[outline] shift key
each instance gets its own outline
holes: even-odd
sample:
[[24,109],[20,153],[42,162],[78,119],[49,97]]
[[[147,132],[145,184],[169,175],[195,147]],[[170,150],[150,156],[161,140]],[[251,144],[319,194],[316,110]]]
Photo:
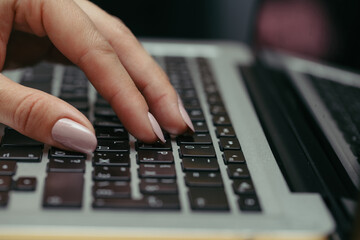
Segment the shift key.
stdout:
[[81,208],[82,204],[83,193],[84,179],[82,173],[60,173],[57,172],[53,173],[48,173],[48,174],[45,180],[45,186],[43,198],[43,207],[50,208]]

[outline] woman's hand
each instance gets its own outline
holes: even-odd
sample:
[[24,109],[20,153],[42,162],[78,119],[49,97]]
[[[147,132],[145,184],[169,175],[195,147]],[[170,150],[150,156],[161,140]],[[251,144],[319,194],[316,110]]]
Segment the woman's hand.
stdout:
[[[9,67],[35,62],[42,59],[59,60],[67,59],[81,68],[96,89],[110,104],[123,124],[131,134],[140,140],[147,142],[153,142],[159,139],[165,141],[160,127],[173,134],[180,134],[188,128],[193,128],[190,119],[179,101],[176,92],[170,84],[166,75],[156,63],[148,54],[126,26],[118,19],[108,14],[90,2],[83,0],[1,0],[0,5],[0,70]],[[54,146],[89,153],[95,149],[97,143],[92,125],[85,116],[68,104],[57,98],[40,91],[22,86],[12,81],[0,74],[0,122],[5,124],[32,138]]]

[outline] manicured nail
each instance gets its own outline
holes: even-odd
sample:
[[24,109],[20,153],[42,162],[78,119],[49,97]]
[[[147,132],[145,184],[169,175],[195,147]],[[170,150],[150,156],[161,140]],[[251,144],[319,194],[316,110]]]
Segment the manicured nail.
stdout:
[[161,142],[165,143],[166,141],[160,126],[156,119],[154,117],[149,111],[148,113],[148,117],[152,126],[154,132]]
[[55,123],[52,129],[52,136],[54,140],[71,149],[77,151],[89,154],[93,152],[97,145],[97,140],[93,132],[84,126],[74,121],[69,119],[64,118],[59,120]]
[[191,120],[188,114],[183,105],[182,101],[178,95],[178,104],[181,115],[183,119],[192,132],[195,132],[195,130]]

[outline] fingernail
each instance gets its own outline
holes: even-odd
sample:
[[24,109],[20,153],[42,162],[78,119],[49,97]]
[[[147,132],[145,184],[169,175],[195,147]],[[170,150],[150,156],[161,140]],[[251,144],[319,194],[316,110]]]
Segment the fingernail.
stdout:
[[187,125],[191,130],[193,132],[195,132],[195,130],[191,120],[188,114],[183,105],[182,101],[178,95],[178,104],[181,115],[183,119]]
[[160,126],[156,119],[154,117],[149,111],[148,113],[148,117],[152,126],[153,130],[154,130],[154,132],[161,142],[165,143],[166,141]]
[[64,118],[59,120],[55,123],[52,129],[52,136],[54,140],[71,149],[77,151],[89,154],[93,152],[97,145],[97,140],[93,132],[84,126],[74,121],[69,119]]

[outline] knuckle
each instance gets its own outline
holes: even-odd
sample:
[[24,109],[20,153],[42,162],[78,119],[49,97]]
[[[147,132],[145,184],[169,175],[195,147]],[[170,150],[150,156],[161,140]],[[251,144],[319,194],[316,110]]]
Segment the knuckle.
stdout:
[[113,20],[114,30],[117,34],[126,35],[132,35],[132,33],[129,28],[125,25],[123,21],[118,18],[114,16],[112,18]]
[[13,120],[19,131],[23,132],[24,134],[28,134],[36,128],[36,124],[39,124],[42,116],[41,112],[44,112],[44,107],[49,103],[46,99],[42,94],[34,93],[30,93],[21,99],[13,115]]

